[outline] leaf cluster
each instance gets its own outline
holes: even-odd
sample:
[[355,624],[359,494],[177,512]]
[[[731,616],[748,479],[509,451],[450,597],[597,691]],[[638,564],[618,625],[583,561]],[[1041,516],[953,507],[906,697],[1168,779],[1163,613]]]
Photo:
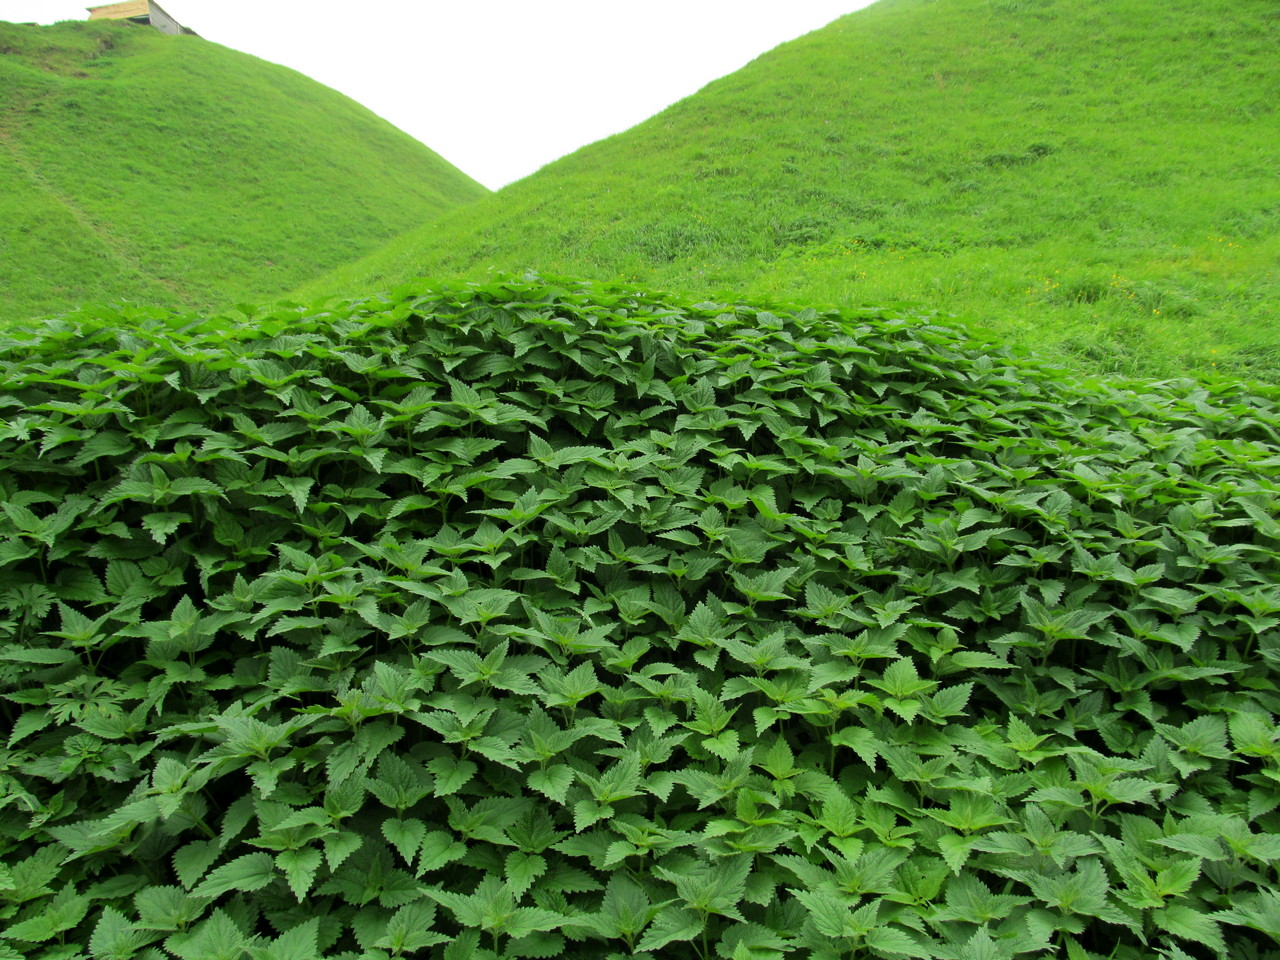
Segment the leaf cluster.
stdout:
[[707,302],[533,277],[480,284],[416,284],[372,300],[215,318],[94,310],[0,338],[0,696],[0,956],[64,960],[267,960],[506,957],[784,958],[1270,957],[1280,943],[1280,755],[1277,398],[1237,388],[1074,380],[975,343],[925,317]]

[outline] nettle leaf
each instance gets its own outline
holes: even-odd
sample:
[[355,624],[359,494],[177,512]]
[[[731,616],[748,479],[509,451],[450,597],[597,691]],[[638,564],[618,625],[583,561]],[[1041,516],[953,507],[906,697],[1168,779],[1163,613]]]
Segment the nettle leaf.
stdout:
[[937,682],[920,678],[914,662],[907,657],[896,661],[886,669],[879,680],[869,680],[868,684],[882,690],[897,701],[903,701],[931,691],[937,687]]
[[326,835],[323,840],[325,861],[331,870],[335,870],[353,854],[363,846],[364,838],[359,832],[342,830],[338,832]]
[[932,808],[922,811],[928,816],[966,834],[992,827],[999,826],[1013,822],[1010,818],[1001,811],[992,797],[975,794],[954,794],[949,798],[947,811]]
[[693,912],[680,907],[668,906],[661,909],[646,928],[637,946],[639,951],[652,951],[660,949],[672,943],[692,940],[700,935],[706,923]]
[[1159,722],[1154,726],[1172,746],[1194,756],[1216,759],[1229,759],[1232,755],[1227,743],[1227,724],[1221,716],[1203,716],[1190,721],[1179,728]]
[[1167,931],[1180,939],[1204,944],[1217,953],[1222,955],[1226,950],[1226,942],[1219,926],[1215,920],[1188,904],[1172,903],[1160,909],[1153,910],[1150,915],[1153,923],[1160,929]]
[[504,932],[514,940],[520,940],[538,932],[552,931],[562,925],[564,918],[555,912],[539,908],[522,907],[515,909],[504,924]]
[[609,804],[590,799],[584,799],[573,805],[573,819],[575,831],[581,832],[593,824],[612,817],[615,809]]
[[547,861],[540,855],[516,851],[508,854],[505,865],[504,874],[514,896],[518,899],[525,893],[537,878],[547,871]]
[[750,603],[790,599],[791,594],[787,592],[787,583],[798,571],[799,567],[787,567],[763,572],[752,576],[734,572],[732,576],[735,586]]
[[142,516],[141,521],[143,526],[157,543],[164,544],[171,535],[184,523],[192,521],[191,515],[183,512],[156,512]]
[[975,685],[971,683],[964,683],[941,689],[930,697],[926,710],[926,716],[935,721],[957,716],[963,716]]
[[393,818],[382,821],[381,833],[408,864],[412,865],[418,853],[427,832],[426,824],[419,820],[414,819],[402,820]]
[[790,893],[802,904],[815,928],[822,936],[832,938],[862,938],[873,929],[876,924],[881,902],[876,900],[854,910],[844,901],[827,892],[790,889]]
[[191,931],[175,933],[164,941],[165,948],[182,960],[236,960],[243,956],[249,945],[249,939],[224,909],[218,909]]
[[1276,919],[1280,905],[1280,895],[1273,891],[1251,895],[1237,900],[1229,910],[1216,912],[1213,918],[1215,921],[1240,925],[1269,934],[1273,939],[1280,935],[1280,923]]
[[573,785],[575,777],[573,770],[565,765],[555,765],[543,770],[535,770],[530,772],[527,780],[528,786],[560,804],[565,804],[569,788]]
[[830,736],[830,741],[833,745],[847,747],[853,751],[868,768],[874,769],[879,749],[884,746],[871,731],[863,727],[845,727]]
[[692,867],[689,873],[677,874],[662,867],[655,868],[656,874],[675,884],[677,896],[700,915],[717,914],[745,922],[737,906],[745,895],[745,883],[754,859],[749,854],[722,859],[712,864],[699,864]]
[[180,888],[169,886],[151,886],[138,891],[133,898],[138,917],[136,925],[140,930],[171,932],[187,927],[204,912],[206,904],[201,900],[193,897]]
[[571,922],[583,925],[606,938],[621,938],[632,944],[662,908],[651,903],[643,887],[624,874],[614,872],[606,888],[598,914],[577,917]]
[[153,937],[147,931],[136,928],[123,913],[110,907],[105,907],[89,941],[89,951],[96,960],[128,960],[143,948]]
[[273,858],[268,853],[255,853],[246,855],[213,870],[191,892],[196,896],[213,898],[229,891],[251,892],[260,889],[270,883],[276,876]]
[[420,901],[400,907],[387,923],[386,932],[373,946],[391,951],[393,956],[415,952],[436,944],[450,942],[450,937],[430,929],[435,917],[435,904]]
[[[385,753],[378,758],[376,769],[376,776],[367,782],[367,787],[383,804],[400,812],[407,810],[432,793],[437,786],[432,777],[421,765],[392,753]],[[448,775],[455,778],[461,773],[450,767]],[[459,783],[447,792],[455,792],[463,784]],[[436,791],[437,796],[444,795]]]
[[88,897],[77,895],[72,888],[66,888],[41,904],[39,913],[20,922],[7,926],[4,937],[29,943],[42,943],[58,936],[78,926],[90,909],[91,902]]
[[444,831],[429,831],[422,839],[418,856],[417,876],[441,868],[466,856],[467,846],[451,834]]
[[478,770],[476,764],[466,760],[459,760],[451,756],[440,756],[428,762],[427,766],[436,779],[432,794],[438,798],[455,794],[472,779]]
[[192,841],[175,851],[172,859],[174,871],[185,888],[191,889],[204,874],[221,855],[221,846],[215,841]]
[[268,945],[251,944],[249,948],[250,956],[255,960],[306,960],[319,956],[319,918],[313,917],[284,932]]
[[869,948],[883,954],[921,958],[929,960],[938,956],[935,944],[918,934],[913,934],[899,928],[886,925],[871,929],[864,937],[864,941]]
[[792,943],[765,925],[754,923],[736,925],[728,930],[717,945],[717,952],[723,956],[727,956],[732,960],[776,960],[785,955]]
[[550,931],[560,926],[565,919],[560,915],[542,908],[518,907],[510,887],[493,877],[486,877],[471,896],[437,889],[426,889],[428,896],[452,911],[457,922],[467,927],[477,928],[492,934],[503,934],[517,939],[539,931]]
[[284,874],[291,891],[300,903],[313,885],[322,862],[323,856],[320,850],[313,848],[305,848],[297,850],[284,850],[276,855],[275,864]]
[[1229,720],[1231,738],[1235,752],[1243,755],[1261,757],[1273,757],[1280,754],[1280,732],[1270,717],[1250,712],[1239,712],[1232,714]]
[[975,840],[970,838],[953,834],[945,834],[938,838],[939,851],[953,873],[959,876],[975,847]]
[[1193,854],[1202,859],[1213,861],[1226,859],[1229,855],[1227,849],[1217,835],[1184,833],[1153,838],[1152,842],[1171,849]]

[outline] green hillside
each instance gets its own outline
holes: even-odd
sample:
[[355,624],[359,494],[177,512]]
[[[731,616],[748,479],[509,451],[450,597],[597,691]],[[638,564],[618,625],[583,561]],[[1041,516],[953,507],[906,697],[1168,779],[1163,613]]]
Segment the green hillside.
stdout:
[[304,287],[301,294],[362,293],[414,275],[484,275],[488,267],[635,279],[702,294],[718,291],[840,304],[911,300],[948,311],[1006,341],[1092,368],[1154,375],[1192,371],[1270,377],[1280,372],[1280,327],[1273,322],[1280,291],[1280,73],[1275,68],[1280,12],[1273,0],[882,0],[774,51],[627,132],[584,148],[482,202],[430,222],[371,257]]
[[42,28],[0,22],[0,290],[0,320],[63,311],[85,301],[126,299],[177,307],[195,307],[279,294],[325,270],[374,250],[392,237],[450,207],[484,196],[487,191],[423,145],[349,99],[289,69],[192,37],[171,37],[129,24],[70,22]]

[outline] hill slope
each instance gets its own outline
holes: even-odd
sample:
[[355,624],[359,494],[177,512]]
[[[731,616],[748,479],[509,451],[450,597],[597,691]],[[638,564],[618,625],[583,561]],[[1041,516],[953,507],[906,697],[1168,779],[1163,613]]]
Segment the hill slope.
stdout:
[[1266,376],[1280,368],[1280,335],[1270,329],[1280,287],[1280,123],[1280,74],[1274,68],[1280,11],[1268,0],[884,0],[778,49],[625,133],[591,145],[467,209],[455,211],[392,243],[386,250],[303,289],[303,294],[351,293],[419,274],[483,274],[488,266],[637,279],[700,293],[722,290],[847,304],[911,298],[954,312],[1011,341],[1134,373],[1225,367]]
[[71,22],[45,28],[0,22],[0,285],[8,295],[0,305],[0,319],[62,311],[86,300],[123,298],[187,308],[277,294],[331,267],[363,255],[397,234],[451,207],[483,196],[488,191],[424,146],[350,99],[290,70],[193,37],[170,37],[128,24]]

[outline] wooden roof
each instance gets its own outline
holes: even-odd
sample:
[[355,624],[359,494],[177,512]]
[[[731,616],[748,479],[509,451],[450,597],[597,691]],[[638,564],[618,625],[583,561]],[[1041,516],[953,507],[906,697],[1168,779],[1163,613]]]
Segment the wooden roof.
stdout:
[[90,20],[105,19],[125,19],[139,17],[149,17],[151,13],[149,0],[126,0],[126,2],[119,2],[87,8]]

